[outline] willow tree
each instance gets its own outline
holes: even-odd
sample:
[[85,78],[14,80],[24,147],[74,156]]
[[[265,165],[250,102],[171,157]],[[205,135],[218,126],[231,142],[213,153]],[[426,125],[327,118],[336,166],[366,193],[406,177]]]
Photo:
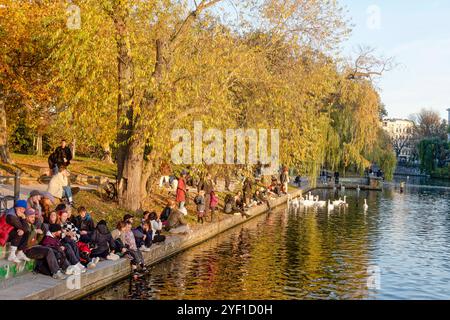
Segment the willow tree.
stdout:
[[[236,33],[214,21],[208,11],[222,0],[206,0],[194,2],[194,7],[188,7],[187,2],[155,1],[126,1],[112,0],[90,1],[86,0],[77,2],[82,14],[82,29],[60,33],[54,42],[62,43],[58,55],[61,66],[61,79],[67,77],[68,81],[62,81],[67,105],[71,105],[71,112],[99,116],[95,111],[79,111],[83,107],[87,110],[96,96],[103,100],[100,109],[117,121],[117,158],[120,204],[130,209],[137,209],[145,195],[145,186],[158,157],[166,157],[168,129],[172,127],[174,122],[183,125],[193,119],[201,111],[200,119],[221,125],[237,123],[234,117],[243,106],[234,104],[229,97],[229,90],[238,79],[257,78],[260,68],[246,68],[248,61],[257,61],[258,52],[274,48],[262,46],[246,52]],[[308,42],[316,44],[335,43],[335,37],[342,25],[336,3],[332,1],[290,1],[292,6],[283,8],[284,24],[280,24],[276,8],[283,5],[282,1],[264,1],[260,7],[251,7],[261,15],[261,27],[280,38],[283,34],[291,43],[301,44]],[[269,76],[263,80],[268,84],[275,78]],[[115,98],[116,106],[108,113]],[[302,31],[302,38],[294,37]],[[110,71],[111,66],[116,68],[114,72]],[[77,85],[81,90],[77,95]],[[117,85],[111,85],[115,79]],[[253,1],[246,1],[247,6]]]

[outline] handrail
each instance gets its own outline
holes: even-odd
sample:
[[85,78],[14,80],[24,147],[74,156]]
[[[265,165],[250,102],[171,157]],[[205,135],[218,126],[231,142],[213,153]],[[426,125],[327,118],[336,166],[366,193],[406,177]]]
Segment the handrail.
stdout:
[[14,175],[15,176],[0,176],[0,178],[5,178],[9,179],[10,178],[14,178],[14,205],[16,201],[20,199],[20,184],[21,174],[21,170],[17,169]]

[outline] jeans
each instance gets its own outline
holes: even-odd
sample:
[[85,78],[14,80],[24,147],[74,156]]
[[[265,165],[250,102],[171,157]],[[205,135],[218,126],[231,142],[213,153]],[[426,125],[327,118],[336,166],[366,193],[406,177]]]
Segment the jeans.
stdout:
[[37,245],[28,249],[24,252],[27,257],[31,259],[38,260],[45,260],[48,266],[51,273],[53,274],[57,273],[57,272],[60,268],[56,257],[55,254],[51,248],[39,245]]
[[70,202],[72,199],[72,194],[71,187],[69,186],[64,186],[63,189],[66,197]]
[[[81,261],[80,260],[80,254],[79,249],[75,241],[67,237],[66,237],[61,241],[62,245],[66,248],[65,253],[67,258],[71,264],[76,264]],[[69,253],[70,257],[68,255]]]

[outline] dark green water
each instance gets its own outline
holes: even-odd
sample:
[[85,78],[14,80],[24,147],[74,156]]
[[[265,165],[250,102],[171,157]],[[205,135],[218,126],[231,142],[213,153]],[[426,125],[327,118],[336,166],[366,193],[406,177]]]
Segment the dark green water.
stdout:
[[[450,189],[427,187],[415,188],[409,187],[404,195],[390,187],[381,192],[346,192],[349,208],[329,214],[324,210],[301,210],[294,212],[282,208],[234,229],[151,268],[147,276],[139,280],[126,280],[111,286],[94,295],[90,299],[324,299],[450,299]],[[321,198],[335,198],[343,195],[320,191]],[[369,209],[365,214],[362,207],[364,198],[368,199]]]

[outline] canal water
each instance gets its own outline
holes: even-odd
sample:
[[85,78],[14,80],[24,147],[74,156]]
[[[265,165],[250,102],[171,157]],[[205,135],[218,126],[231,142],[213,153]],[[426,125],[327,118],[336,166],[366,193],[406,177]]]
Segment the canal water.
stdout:
[[[177,255],[151,268],[147,275],[138,280],[124,280],[93,295],[87,299],[314,299],[450,299],[450,188],[429,186],[408,187],[402,195],[396,186],[390,186],[380,192],[344,191],[350,207],[327,214],[327,210],[290,210],[279,208],[202,244]],[[343,197],[343,193],[330,191],[315,191],[322,199]],[[366,214],[362,208],[365,198],[369,206]]]

